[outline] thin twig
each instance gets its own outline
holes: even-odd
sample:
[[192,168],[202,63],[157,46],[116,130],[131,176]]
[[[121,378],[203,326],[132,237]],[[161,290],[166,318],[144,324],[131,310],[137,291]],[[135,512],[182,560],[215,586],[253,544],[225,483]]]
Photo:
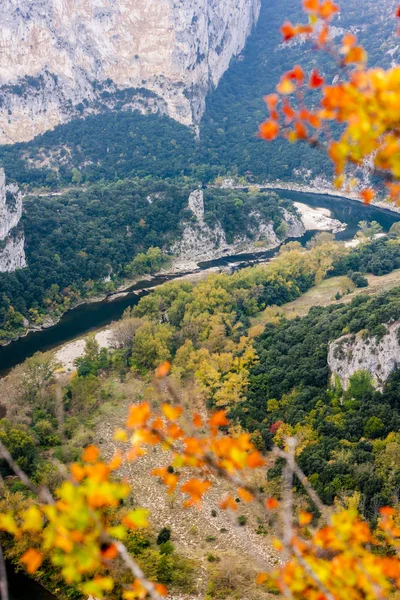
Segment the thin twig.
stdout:
[[122,560],[133,575],[135,579],[137,579],[153,600],[163,600],[163,598],[157,591],[153,583],[147,580],[145,575],[139,566],[132,558],[130,554],[127,549],[123,543],[117,540],[113,540],[113,543],[116,547]]
[[8,587],[7,579],[7,575],[3,552],[2,550],[2,546],[0,544],[0,590],[1,600],[9,600]]
[[290,545],[293,537],[293,481],[295,457],[296,439],[290,436],[287,440],[288,449],[286,463],[283,475],[284,486],[283,501],[283,541],[286,547]]

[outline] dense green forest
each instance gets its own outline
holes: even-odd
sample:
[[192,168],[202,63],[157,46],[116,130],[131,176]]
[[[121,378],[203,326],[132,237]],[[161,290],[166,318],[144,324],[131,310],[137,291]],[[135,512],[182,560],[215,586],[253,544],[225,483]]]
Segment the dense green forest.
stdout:
[[[23,220],[28,268],[11,273],[0,273],[0,342],[9,340],[26,329],[26,318],[33,324],[40,324],[45,315],[55,318],[76,304],[80,299],[114,291],[126,275],[130,278],[158,271],[167,264],[172,243],[179,238],[185,223],[196,220],[188,205],[188,195],[196,187],[194,181],[184,180],[169,180],[154,179],[125,180],[114,183],[95,184],[85,189],[70,191],[63,196],[33,197],[26,202]],[[212,226],[217,220],[222,224],[228,242],[233,242],[235,236],[246,234],[251,238],[256,227],[254,210],[273,223],[275,230],[282,233],[282,209],[292,210],[290,202],[272,193],[220,190],[211,188],[204,191],[205,219]],[[151,248],[159,248],[160,256],[156,256]]]
[[[249,390],[245,402],[234,409],[233,414],[262,441],[264,447],[269,449],[280,427],[286,427],[286,433],[295,432],[304,443],[297,460],[324,502],[331,504],[337,495],[350,495],[356,491],[361,494],[364,513],[369,518],[376,516],[378,507],[392,502],[400,480],[400,468],[391,468],[383,461],[388,441],[398,443],[398,437],[388,434],[398,431],[400,426],[399,385],[399,371],[394,372],[381,393],[374,390],[371,377],[362,372],[353,376],[345,393],[340,386],[330,388],[327,358],[329,342],[346,333],[356,333],[363,330],[366,341],[369,335],[383,336],[386,330],[383,324],[392,322],[400,318],[400,289],[376,297],[358,296],[348,305],[312,308],[307,316],[289,321],[285,319],[276,324],[268,324],[255,346],[260,361],[251,370]],[[272,478],[281,476],[278,463],[267,476]]]

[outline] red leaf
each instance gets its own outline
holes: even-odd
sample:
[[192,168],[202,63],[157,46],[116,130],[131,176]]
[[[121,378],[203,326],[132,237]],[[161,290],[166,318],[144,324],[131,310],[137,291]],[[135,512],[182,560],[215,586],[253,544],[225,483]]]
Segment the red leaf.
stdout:
[[309,86],[311,89],[315,89],[320,87],[324,84],[325,80],[319,73],[318,70],[314,69],[310,77]]
[[294,80],[300,83],[304,82],[304,77],[305,77],[303,69],[299,65],[295,65],[292,70],[287,74],[289,79]]

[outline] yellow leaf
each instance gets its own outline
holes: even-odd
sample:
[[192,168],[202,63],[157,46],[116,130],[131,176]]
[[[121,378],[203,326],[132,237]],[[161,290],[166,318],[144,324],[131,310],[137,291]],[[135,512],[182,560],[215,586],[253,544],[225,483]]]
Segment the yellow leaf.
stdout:
[[169,404],[164,403],[162,406],[162,411],[165,417],[170,421],[174,421],[178,419],[182,414],[183,410],[181,406],[178,406],[174,407]]
[[23,520],[22,531],[41,531],[43,524],[41,511],[35,506],[31,506],[26,510],[22,512],[20,516]]
[[5,514],[0,514],[0,530],[1,530],[5,531],[11,534],[15,534],[18,532],[18,528],[14,519],[12,515],[11,514],[3,513]]
[[299,517],[298,519],[300,526],[304,526],[309,524],[312,520],[312,514],[304,511],[300,511]]
[[285,78],[281,80],[281,81],[277,86],[276,88],[279,93],[283,95],[287,95],[290,94],[295,91],[296,87],[293,82],[288,79]]
[[114,434],[113,439],[116,441],[122,442],[126,442],[128,438],[127,433],[124,429],[117,429]]
[[147,519],[149,512],[147,509],[139,508],[129,512],[122,520],[123,524],[132,529],[148,527],[148,521]]

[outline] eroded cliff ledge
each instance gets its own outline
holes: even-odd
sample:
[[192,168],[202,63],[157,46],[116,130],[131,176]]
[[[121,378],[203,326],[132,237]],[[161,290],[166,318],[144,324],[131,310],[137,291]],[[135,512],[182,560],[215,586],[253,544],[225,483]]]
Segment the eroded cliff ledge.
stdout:
[[332,374],[340,377],[344,390],[348,387],[350,378],[356,371],[367,371],[372,375],[376,389],[382,389],[389,376],[400,364],[400,321],[387,326],[387,333],[378,339],[374,336],[366,337],[361,333],[345,335],[329,344],[328,364]]
[[111,109],[131,109],[165,113],[186,125],[197,124],[204,110],[206,94],[211,87],[216,86],[229,65],[231,58],[240,53],[259,14],[261,0],[117,0],[2,0],[0,9],[0,144],[25,141],[74,117]]

